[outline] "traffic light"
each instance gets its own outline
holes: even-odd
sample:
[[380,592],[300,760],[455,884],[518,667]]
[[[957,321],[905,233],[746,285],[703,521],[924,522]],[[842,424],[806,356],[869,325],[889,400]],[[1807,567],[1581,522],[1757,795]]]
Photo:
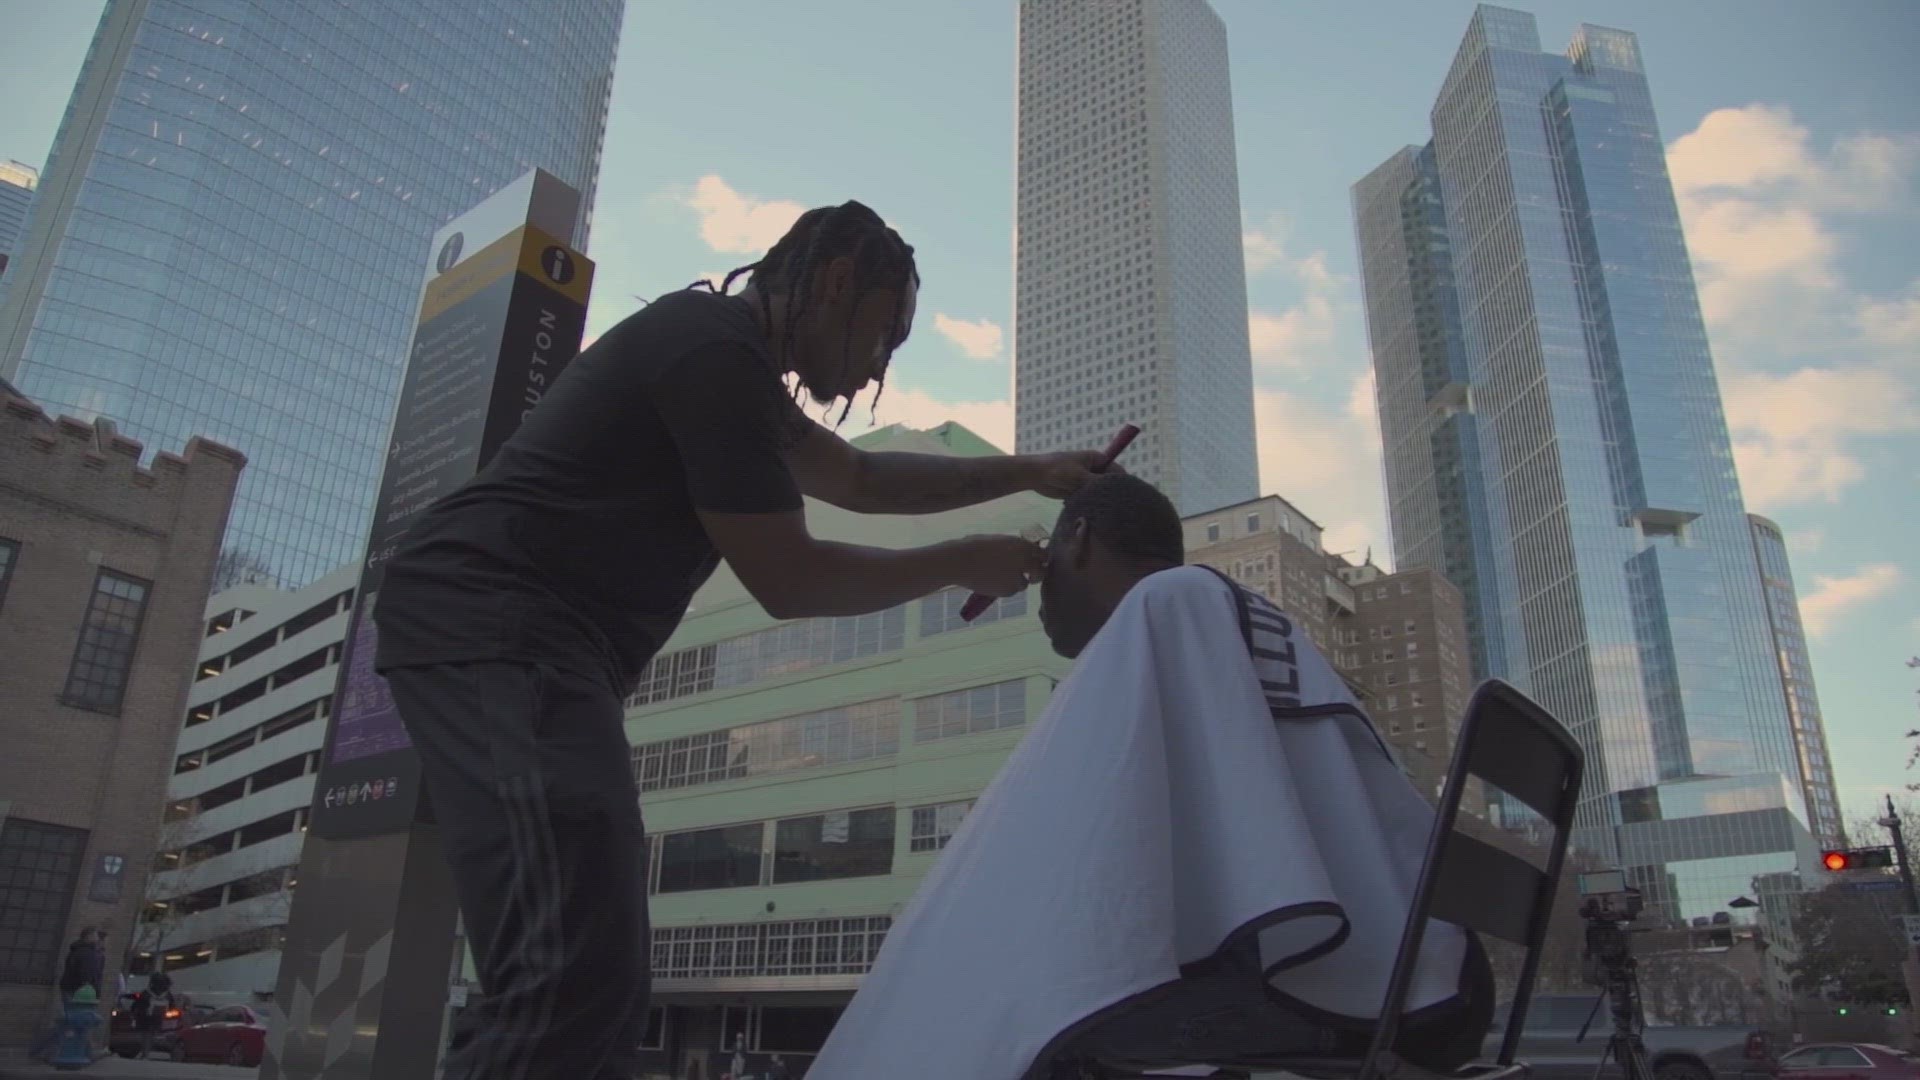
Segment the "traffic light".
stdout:
[[1822,864],[1828,871],[1837,872],[1864,869],[1888,868],[1894,865],[1892,850],[1888,846],[1827,851],[1823,853]]

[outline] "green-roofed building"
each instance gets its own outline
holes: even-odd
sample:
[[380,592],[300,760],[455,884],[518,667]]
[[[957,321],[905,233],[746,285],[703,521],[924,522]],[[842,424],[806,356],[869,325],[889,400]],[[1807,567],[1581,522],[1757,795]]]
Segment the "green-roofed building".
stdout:
[[[892,919],[901,912],[973,798],[985,787],[1071,665],[1052,653],[1036,619],[1032,593],[999,603],[971,625],[958,618],[965,596],[956,590],[864,616],[778,622],[768,616],[723,565],[696,598],[680,630],[650,666],[630,704],[627,723],[648,826],[654,984],[649,1064],[660,1075],[683,1076],[704,1055],[700,1076],[717,1076],[730,1062],[736,1038],[743,1039],[749,1075],[765,1075],[777,1051],[796,1077],[868,968]],[[902,548],[980,532],[1009,532],[1054,522],[1059,503],[1027,493],[962,511],[923,516],[860,516],[814,502],[807,507],[811,530],[823,539]],[[1002,451],[951,422],[928,432],[890,426],[854,440],[861,448],[983,456]]]

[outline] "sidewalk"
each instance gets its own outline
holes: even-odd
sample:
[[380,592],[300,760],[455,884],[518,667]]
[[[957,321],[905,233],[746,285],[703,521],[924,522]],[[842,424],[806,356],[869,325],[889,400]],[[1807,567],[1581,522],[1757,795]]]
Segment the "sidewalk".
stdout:
[[91,1080],[251,1080],[257,1070],[205,1064],[180,1064],[159,1060],[138,1061],[112,1056],[99,1059],[90,1068],[68,1071],[57,1070],[32,1060],[19,1049],[0,1049],[0,1080],[49,1080],[53,1078],[87,1078]]

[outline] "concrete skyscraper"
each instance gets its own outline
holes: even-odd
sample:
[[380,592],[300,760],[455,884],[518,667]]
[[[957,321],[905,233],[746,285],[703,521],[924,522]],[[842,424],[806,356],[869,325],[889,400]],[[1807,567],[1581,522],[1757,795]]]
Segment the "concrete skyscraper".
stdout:
[[242,0],[212,5],[172,0],[119,0],[106,7],[41,178],[39,193],[0,292],[0,374],[53,412],[111,419],[145,445],[177,445],[196,432],[242,449],[250,458],[226,535],[227,562],[295,588],[360,557],[413,327],[422,273],[436,228],[536,166],[586,195],[575,242],[583,244],[599,165],[623,6],[621,0],[485,0],[481,2]]
[[1626,868],[1654,908],[1672,918],[1709,918],[1753,884],[1809,865],[1813,833],[1836,812],[1822,746],[1804,751],[1821,771],[1804,771],[1794,723],[1775,647],[1775,627],[1738,481],[1702,316],[1637,41],[1627,32],[1583,25],[1565,55],[1544,53],[1531,15],[1484,5],[1477,9],[1432,111],[1432,142],[1400,151],[1355,186],[1354,197],[1397,564],[1438,566],[1465,592],[1477,675],[1503,677],[1526,689],[1571,727],[1590,754],[1577,843]]
[[37,171],[16,161],[0,162],[0,274],[3,274],[10,254],[22,230],[38,179]]
[[1225,26],[1206,0],[1022,0],[1019,11],[1015,360],[1016,445],[1020,453],[1097,448],[1126,420],[1141,422],[1143,433],[1127,455],[1126,468],[1163,488],[1184,515],[1254,499],[1258,489],[1244,259]]

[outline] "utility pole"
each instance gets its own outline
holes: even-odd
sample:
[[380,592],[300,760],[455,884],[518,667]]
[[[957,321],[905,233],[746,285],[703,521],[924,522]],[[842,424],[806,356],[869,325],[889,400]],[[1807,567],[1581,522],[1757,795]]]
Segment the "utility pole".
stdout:
[[1914,871],[1905,843],[1901,820],[1890,793],[1886,798],[1887,816],[1879,822],[1890,833],[1900,874],[1904,885],[1907,912],[1920,915],[1920,892],[1916,891]]
[[[1916,892],[1914,869],[1906,845],[1900,816],[1890,794],[1886,796],[1887,816],[1879,822],[1890,834],[1903,885],[1909,919],[1920,916],[1920,893]],[[1908,950],[1909,954],[1902,966],[1909,999],[1908,1023],[1913,1026],[1915,1012],[1920,1009],[1920,945]],[[1908,920],[1902,919],[1903,932]]]

